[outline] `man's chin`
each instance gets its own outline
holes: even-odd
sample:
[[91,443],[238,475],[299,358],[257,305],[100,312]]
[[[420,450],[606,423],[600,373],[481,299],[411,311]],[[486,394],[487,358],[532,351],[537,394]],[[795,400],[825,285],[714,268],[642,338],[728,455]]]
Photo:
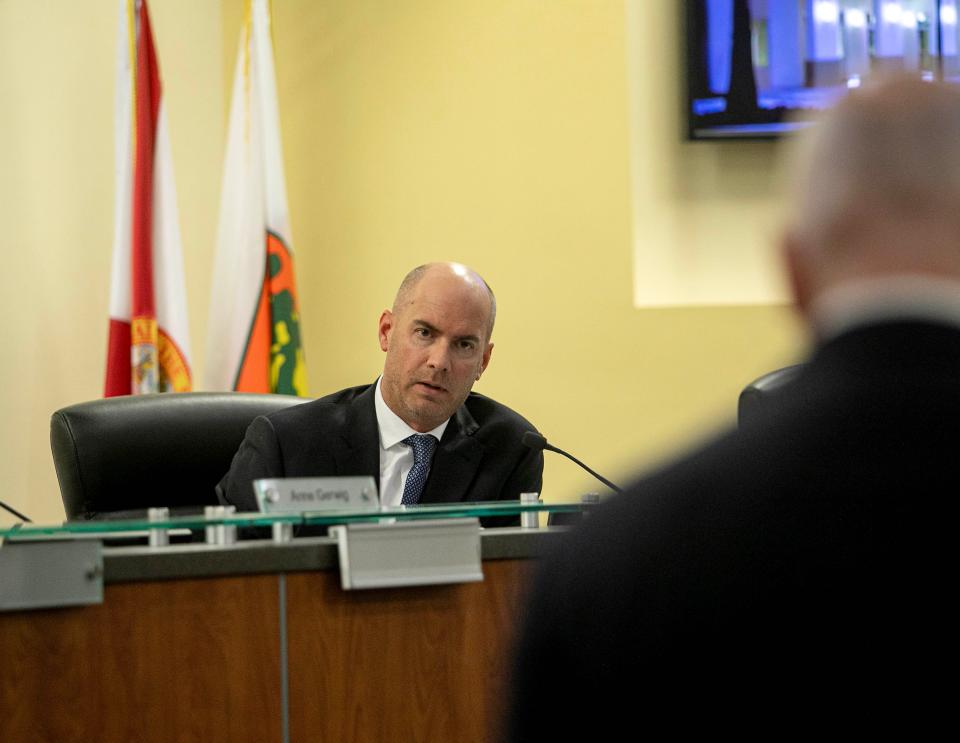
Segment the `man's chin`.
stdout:
[[412,420],[407,421],[408,425],[423,432],[429,431],[438,426],[451,417],[456,408],[430,399],[418,398],[407,406]]

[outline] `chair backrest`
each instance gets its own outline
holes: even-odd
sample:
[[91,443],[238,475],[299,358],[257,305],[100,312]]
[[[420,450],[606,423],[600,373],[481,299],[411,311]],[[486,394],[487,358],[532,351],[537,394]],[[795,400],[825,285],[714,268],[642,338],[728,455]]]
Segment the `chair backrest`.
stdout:
[[755,420],[766,411],[772,408],[804,368],[804,364],[797,364],[769,372],[751,382],[740,393],[738,403],[738,423],[741,428]]
[[113,397],[71,405],[54,412],[51,421],[51,448],[67,519],[109,517],[112,513],[164,506],[176,509],[218,504],[214,486],[228,470],[247,428],[255,417],[307,401],[297,396],[220,392],[185,393]]

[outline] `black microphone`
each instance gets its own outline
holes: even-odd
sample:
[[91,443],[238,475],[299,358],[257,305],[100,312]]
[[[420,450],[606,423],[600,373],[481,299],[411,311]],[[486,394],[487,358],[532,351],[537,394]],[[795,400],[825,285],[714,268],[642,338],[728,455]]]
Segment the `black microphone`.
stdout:
[[0,507],[14,515],[22,521],[28,523],[32,523],[31,519],[27,517],[2,501],[0,501]]
[[560,454],[574,462],[592,475],[612,490],[618,493],[623,493],[623,490],[599,474],[582,462],[568,453],[548,443],[546,438],[540,434],[534,431],[527,431],[522,436],[522,443],[529,448],[537,450],[548,450]]

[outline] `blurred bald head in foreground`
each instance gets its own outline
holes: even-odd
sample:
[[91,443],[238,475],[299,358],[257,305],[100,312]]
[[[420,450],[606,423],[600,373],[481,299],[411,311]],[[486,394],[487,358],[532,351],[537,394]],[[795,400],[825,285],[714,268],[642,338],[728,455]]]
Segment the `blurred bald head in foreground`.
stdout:
[[[731,430],[649,475],[593,512],[545,564],[534,589],[517,656],[509,730],[512,741],[601,738],[618,730],[689,732],[771,738],[808,734],[928,734],[951,708],[940,670],[957,666],[951,586],[954,580],[960,426],[960,89],[899,78],[855,91],[812,128],[796,156],[794,208],[784,238],[784,256],[797,305],[814,329],[815,346],[797,378],[747,426]],[[535,715],[574,688],[577,702],[553,714]]]
[[795,151],[794,214],[784,242],[787,267],[797,305],[817,324],[818,301],[839,287],[858,282],[908,276],[923,279],[960,280],[960,88],[903,77],[868,86],[847,97],[815,127]]

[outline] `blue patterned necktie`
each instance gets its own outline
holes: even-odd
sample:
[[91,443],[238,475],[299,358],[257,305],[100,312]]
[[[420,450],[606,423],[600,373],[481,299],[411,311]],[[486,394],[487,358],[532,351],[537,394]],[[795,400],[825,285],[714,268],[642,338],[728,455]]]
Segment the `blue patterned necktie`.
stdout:
[[436,438],[431,435],[416,434],[408,437],[402,441],[413,449],[414,457],[414,464],[407,476],[401,501],[401,505],[413,505],[419,503],[429,472],[433,455],[437,442]]

